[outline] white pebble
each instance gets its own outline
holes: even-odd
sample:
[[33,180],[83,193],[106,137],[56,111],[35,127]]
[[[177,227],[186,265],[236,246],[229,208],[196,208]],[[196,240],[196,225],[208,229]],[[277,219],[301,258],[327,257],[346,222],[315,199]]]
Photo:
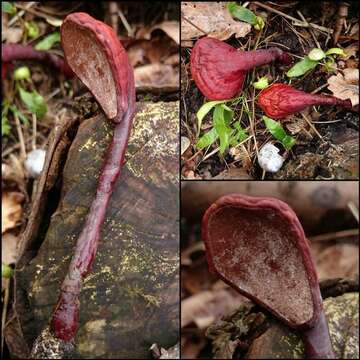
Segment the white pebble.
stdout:
[[279,153],[279,149],[275,146],[269,143],[267,143],[260,149],[258,159],[259,164],[261,168],[267,172],[271,172],[274,173],[278,171],[282,166],[285,159],[280,155],[277,153]]
[[40,175],[44,165],[45,161],[46,151],[45,151],[41,149],[36,149],[27,154],[27,158],[25,161],[25,168],[28,173],[30,177],[36,178]]

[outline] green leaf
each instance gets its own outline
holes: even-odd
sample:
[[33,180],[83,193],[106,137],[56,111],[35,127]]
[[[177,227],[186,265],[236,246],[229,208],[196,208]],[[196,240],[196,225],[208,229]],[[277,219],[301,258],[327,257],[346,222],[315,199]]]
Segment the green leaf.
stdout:
[[10,278],[12,277],[14,272],[12,268],[9,266],[3,263],[2,264],[2,277],[5,278]]
[[59,32],[55,32],[47,36],[37,44],[36,43],[35,49],[41,51],[45,51],[51,49],[53,45],[59,42],[60,42],[60,34]]
[[266,116],[262,117],[266,127],[269,131],[276,139],[280,141],[286,150],[289,150],[295,143],[295,139],[292,137],[286,134],[285,130],[283,128],[280,123]]
[[27,126],[29,126],[29,121],[27,117],[14,105],[13,105],[9,107],[9,108],[15,116],[16,116]]
[[228,111],[225,107],[221,105],[216,105],[213,116],[214,126],[219,136],[220,142],[220,152],[222,155],[229,146],[230,137],[232,130],[229,125],[233,116],[233,111]]
[[200,150],[212,144],[217,140],[219,136],[215,128],[214,127],[199,139],[196,145],[196,147]]
[[229,11],[233,18],[249,23],[253,25],[257,24],[257,17],[253,12],[246,8],[237,4],[236,2],[229,2],[227,6]]
[[7,116],[3,115],[2,116],[2,136],[6,136],[10,134],[11,127],[8,120]]
[[19,86],[20,97],[26,106],[32,113],[36,114],[39,119],[43,118],[47,111],[47,106],[45,101],[43,97],[35,91],[31,92],[31,93],[26,91],[20,87]]
[[230,140],[230,145],[235,146],[237,145],[248,138],[248,134],[247,133],[241,126],[240,122],[236,122],[234,125],[235,130],[234,130]]
[[265,24],[265,22],[262,17],[258,16],[256,16],[256,24],[254,25],[254,29],[258,30],[258,31],[264,28]]
[[327,55],[337,54],[338,55],[345,56],[345,53],[343,49],[339,48],[332,48],[328,49],[325,53]]
[[196,114],[198,122],[197,125],[197,131],[199,135],[200,131],[202,123],[203,118],[207,115],[212,108],[218,104],[224,103],[226,101],[222,100],[219,100],[221,101],[211,101],[204,104],[201,107]]
[[310,60],[318,61],[321,60],[326,57],[326,55],[324,51],[322,49],[318,48],[314,48],[309,52],[308,56]]
[[14,15],[17,11],[16,7],[11,3],[9,2],[2,2],[2,12],[9,13],[7,14]]
[[298,77],[305,74],[307,72],[312,69],[316,67],[319,62],[309,59],[309,57],[305,56],[302,60],[297,63],[291,68],[290,68],[286,74],[289,77]]
[[23,66],[18,68],[14,71],[14,79],[17,80],[26,80],[30,79],[30,75],[31,76],[29,68],[27,66]]
[[33,39],[39,36],[39,32],[40,33],[38,25],[34,22],[32,21],[28,22],[25,22],[25,24],[26,32],[29,38]]
[[269,83],[268,84],[268,80],[266,76],[260,78],[255,82],[253,84],[254,88],[257,89],[263,89],[267,87],[268,87]]

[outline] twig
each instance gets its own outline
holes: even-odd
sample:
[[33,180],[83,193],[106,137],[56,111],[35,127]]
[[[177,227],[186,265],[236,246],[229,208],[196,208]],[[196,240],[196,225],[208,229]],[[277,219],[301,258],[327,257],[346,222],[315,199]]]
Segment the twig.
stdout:
[[16,122],[16,127],[19,139],[20,144],[21,156],[24,158],[22,159],[26,159],[26,150],[24,138],[20,122],[18,116],[14,114],[15,124]]
[[4,339],[4,334],[7,311],[7,308],[9,300],[9,289],[10,283],[9,279],[3,278],[2,280],[4,284],[5,290],[4,300],[3,305],[2,311],[1,332],[1,356],[3,359]]
[[274,9],[269,6],[259,2],[255,1],[253,3],[261,7],[266,9],[271,12],[275,13],[291,20],[294,21],[294,25],[296,26],[309,27],[309,26],[317,30],[323,31],[329,33],[333,33],[333,30],[313,23],[305,23],[302,21],[284,13],[278,10]]
[[346,18],[348,15],[348,11],[349,3],[345,2],[341,2],[338,9],[338,17],[336,21],[334,33],[333,31],[333,44],[336,45],[339,39],[342,30],[345,23]]
[[308,118],[301,112],[302,117],[303,117],[308,124],[316,134],[322,141],[324,141],[322,136],[321,135],[317,130],[316,128]]
[[122,22],[128,33],[129,38],[130,37],[134,37],[134,31],[128,22],[126,18],[120,8],[119,7],[118,14]]
[[118,17],[119,8],[118,3],[114,1],[110,1],[109,4],[109,10],[111,22],[111,25],[115,32],[118,33],[119,28]]
[[18,2],[16,5],[16,7],[21,8],[23,9],[8,22],[8,26],[10,27],[24,15],[26,11],[28,11],[32,6],[36,5],[36,2],[29,2],[29,3],[24,6],[25,7],[19,6]]
[[36,144],[37,126],[37,118],[36,114],[33,113],[32,116],[32,149],[35,150],[36,148]]
[[207,33],[192,22],[183,15],[183,13],[181,13],[181,17],[186,21],[193,26],[198,30],[200,31],[205,35],[207,35]]
[[[321,47],[315,35],[314,34],[314,33],[310,27],[309,31],[312,37],[318,48],[322,48]],[[303,15],[298,9],[297,12],[298,14],[305,23],[309,24],[308,22]]]
[[353,203],[355,202],[350,201],[347,205],[349,208],[351,212],[357,221],[358,223],[359,221],[359,211],[358,207]]
[[313,236],[309,238],[310,242],[324,242],[332,240],[336,240],[340,238],[343,238],[355,236],[359,235],[359,229],[352,229],[348,230],[345,230],[331,233],[316,235],[318,236]]
[[315,94],[320,91],[324,88],[328,86],[330,84],[326,83],[322,85],[317,88],[311,92],[311,94]]

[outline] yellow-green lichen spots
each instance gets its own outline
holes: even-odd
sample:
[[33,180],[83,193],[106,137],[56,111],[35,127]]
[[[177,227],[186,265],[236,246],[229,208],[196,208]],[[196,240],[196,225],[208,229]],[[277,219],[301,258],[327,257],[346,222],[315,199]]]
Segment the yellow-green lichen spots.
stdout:
[[[175,163],[178,156],[178,126],[179,106],[177,101],[170,103],[146,103],[141,107],[136,115],[134,122],[134,127],[130,138],[129,145],[126,157],[126,166],[133,175],[146,181],[148,181],[160,187],[168,186],[169,183],[176,183],[177,179],[177,171],[165,167],[167,163],[166,158],[172,157]],[[140,162],[139,157],[144,159]]]
[[106,326],[106,319],[97,319],[96,320],[88,321],[79,329],[77,351],[84,356],[99,357],[105,353],[106,353],[107,347],[105,330]]

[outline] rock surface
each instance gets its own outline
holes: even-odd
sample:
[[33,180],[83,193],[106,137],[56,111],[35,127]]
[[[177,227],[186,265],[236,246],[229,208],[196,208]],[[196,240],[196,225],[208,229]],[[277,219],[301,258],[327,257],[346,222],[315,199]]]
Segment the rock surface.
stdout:
[[[179,281],[178,276],[179,263],[178,151],[178,102],[138,104],[138,110],[126,155],[126,162],[114,190],[107,213],[95,261],[91,272],[85,280],[80,297],[80,325],[76,340],[76,355],[80,358],[150,358],[150,345],[156,342],[162,347],[167,348],[178,342],[179,317],[178,310]],[[82,123],[70,148],[62,176],[62,184],[60,200],[47,229],[41,228],[39,232],[46,232],[45,239],[36,255],[27,266],[17,269],[17,312],[25,338],[30,347],[34,339],[48,322],[53,307],[57,300],[59,288],[70,261],[77,236],[80,232],[95,192],[98,176],[106,150],[112,136],[112,124],[101,114]],[[50,197],[48,201],[55,201]]]

